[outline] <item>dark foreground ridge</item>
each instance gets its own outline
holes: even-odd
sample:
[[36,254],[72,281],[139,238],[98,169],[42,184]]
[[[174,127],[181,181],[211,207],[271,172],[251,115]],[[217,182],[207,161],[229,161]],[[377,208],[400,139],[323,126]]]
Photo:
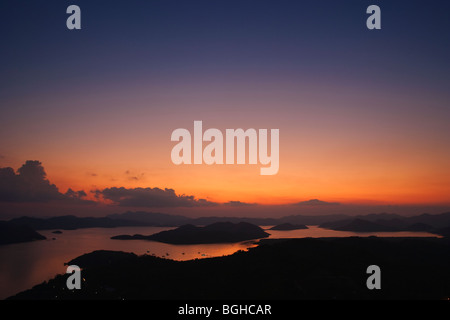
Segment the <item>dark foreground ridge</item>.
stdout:
[[197,244],[220,243],[231,243],[268,237],[269,235],[261,227],[245,222],[236,223],[226,222],[218,222],[204,227],[199,227],[189,224],[185,225],[173,230],[163,231],[152,235],[146,236],[137,234],[132,236],[126,235],[113,236],[111,239],[124,240],[150,240],[173,244]]
[[[365,238],[351,237],[349,238],[295,239],[261,240],[260,245],[245,252],[241,251],[229,256],[186,261],[177,261],[145,255],[141,256],[121,252],[99,251],[84,255],[69,262],[82,267],[82,289],[69,291],[66,287],[67,275],[61,275],[30,290],[18,294],[10,299],[197,299],[447,299],[450,295],[450,242],[448,238],[383,238],[371,237]],[[366,287],[367,267],[375,264],[381,268],[381,290],[370,290]]]

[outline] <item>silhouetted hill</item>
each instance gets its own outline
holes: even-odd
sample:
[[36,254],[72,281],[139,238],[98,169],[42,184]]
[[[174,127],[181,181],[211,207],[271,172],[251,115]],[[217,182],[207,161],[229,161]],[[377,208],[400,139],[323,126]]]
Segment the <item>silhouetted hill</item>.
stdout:
[[303,229],[308,229],[308,227],[304,225],[300,225],[288,223],[284,223],[272,227],[270,230],[276,230],[285,231]]
[[353,221],[353,219],[349,218],[351,219],[346,219],[334,221],[326,222],[320,224],[319,227],[322,228],[336,230],[339,228],[344,227]]
[[450,237],[450,225],[449,227],[441,228],[436,230],[435,233],[439,234],[445,237]]
[[334,230],[343,231],[366,232],[389,232],[404,231],[427,232],[438,234],[442,226],[446,226],[448,215],[448,213],[437,215],[423,215],[412,217],[397,217],[389,219],[380,219],[375,215],[371,215],[372,221],[364,219],[358,217],[353,219],[348,219],[331,222],[327,222],[320,225],[320,227]]
[[[59,275],[54,279],[21,293],[9,299],[112,299],[116,300],[143,299],[163,300],[168,299],[188,300],[197,299],[292,299],[433,299],[446,300],[450,295],[450,243],[447,238],[384,238],[370,237],[366,238],[351,237],[347,238],[272,240],[263,238],[260,245],[245,252],[241,251],[229,256],[185,261],[176,261],[146,255],[142,256],[104,251],[82,256],[72,261],[82,267],[83,280],[81,290],[67,290],[66,283],[67,275]],[[382,290],[370,290],[366,287],[367,267],[374,264],[381,267]]]
[[0,245],[5,244],[33,241],[36,240],[43,240],[47,238],[34,230],[30,227],[26,225],[21,224],[8,221],[0,221]]
[[437,214],[432,215],[430,214],[424,214],[416,216],[414,216],[406,218],[406,220],[409,224],[418,223],[424,223],[436,228],[441,228],[445,227],[450,226],[450,212],[445,212],[447,213]]
[[78,217],[71,215],[62,216],[47,218],[23,217],[12,219],[10,222],[23,225],[27,225],[36,230],[44,230],[55,229],[72,230],[82,228],[93,228],[98,227],[105,228],[109,228],[125,226],[138,226],[145,225],[145,223],[139,223],[135,221],[131,221],[119,219],[113,219],[105,217],[95,218],[97,217]]
[[413,224],[403,228],[404,231],[408,231],[425,232],[433,232],[437,230],[433,227],[427,224],[423,223],[413,223]]
[[120,220],[132,221],[144,223],[145,225],[166,227],[164,226],[177,226],[188,223],[193,219],[184,216],[178,215],[172,215],[163,213],[147,212],[135,212],[129,211],[121,214],[112,214],[107,216],[108,218]]
[[259,227],[245,222],[236,223],[236,224],[229,222],[218,222],[204,227],[199,227],[189,224],[181,226],[177,229],[159,232],[159,233],[147,236],[139,235],[129,236],[131,235],[121,235],[112,237],[111,239],[124,240],[131,240],[135,239],[144,240],[150,240],[174,244],[195,244],[218,243],[229,243],[262,238],[269,236],[269,234]]
[[371,213],[373,214],[362,215],[358,215],[353,218],[360,218],[369,221],[374,222],[378,220],[394,220],[398,219],[400,220],[406,218],[403,216],[399,216],[401,215],[390,213]]
[[295,224],[314,225],[318,225],[325,222],[329,222],[341,220],[349,218],[349,216],[340,214],[334,214],[332,215],[292,215],[279,218],[277,222],[273,223],[272,225],[276,224],[287,223]]
[[144,222],[150,225],[159,226],[180,226],[184,224],[191,224],[199,226],[207,225],[218,222],[230,222],[234,223],[245,222],[258,225],[271,226],[284,223],[317,225],[324,222],[340,220],[350,217],[345,215],[324,215],[318,216],[296,215],[287,216],[279,218],[268,218],[246,217],[227,217],[213,216],[194,218],[190,218],[178,215],[171,215],[162,213],[144,212],[130,212],[108,215],[107,217],[114,219],[122,219],[132,221]]
[[209,217],[203,217],[195,218],[191,219],[189,223],[196,225],[207,225],[219,222],[228,222],[237,223],[244,222],[253,224],[258,225],[272,225],[278,223],[278,219],[274,218],[261,218],[239,217],[222,217],[213,216]]
[[348,223],[342,226],[341,226],[334,228],[334,230],[343,231],[365,232],[377,232],[390,231],[394,231],[394,229],[388,226],[386,226],[376,223],[357,218],[352,220]]
[[83,269],[85,268],[102,267],[114,264],[118,261],[125,260],[125,259],[131,262],[134,260],[137,260],[137,255],[133,253],[129,253],[118,251],[101,250],[97,250],[92,252],[73,259],[64,265],[76,265]]

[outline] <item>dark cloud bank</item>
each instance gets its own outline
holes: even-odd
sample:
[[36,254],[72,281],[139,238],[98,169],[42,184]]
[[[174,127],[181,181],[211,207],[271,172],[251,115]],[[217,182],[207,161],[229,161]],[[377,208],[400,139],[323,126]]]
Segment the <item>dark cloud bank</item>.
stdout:
[[[74,204],[93,204],[97,202],[83,199],[88,195],[83,190],[75,191],[69,188],[65,194],[61,193],[55,185],[50,183],[41,162],[32,160],[28,160],[24,165],[15,172],[14,168],[8,167],[0,168],[0,202],[15,203],[45,203],[57,201],[61,203]],[[127,207],[151,207],[160,208],[164,207],[168,208],[177,207],[208,207],[220,205],[218,203],[212,202],[205,199],[197,199],[191,195],[177,195],[173,189],[147,188],[135,188],[114,187],[92,191],[98,200],[101,198],[112,201],[116,205]],[[245,205],[238,201],[230,201],[229,204],[234,205]]]
[[177,195],[173,189],[147,188],[135,188],[113,187],[94,191],[97,198],[103,197],[105,199],[112,201],[120,206],[137,207],[198,207],[215,206],[219,204],[203,199],[197,199],[191,195]]
[[15,172],[13,168],[9,167],[0,168],[0,201],[5,202],[25,203],[34,202],[43,203],[53,201],[61,201],[73,203],[93,203],[82,199],[87,195],[84,191],[74,191],[70,189],[64,194],[60,192],[57,187],[46,179],[46,173],[40,161],[27,160],[24,165]]

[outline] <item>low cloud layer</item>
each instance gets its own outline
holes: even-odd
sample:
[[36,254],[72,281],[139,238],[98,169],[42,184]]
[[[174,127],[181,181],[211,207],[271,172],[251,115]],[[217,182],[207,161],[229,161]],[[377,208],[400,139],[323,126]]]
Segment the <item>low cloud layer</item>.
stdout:
[[60,193],[57,187],[49,182],[46,177],[46,173],[40,161],[36,161],[28,160],[24,165],[15,172],[13,168],[9,167],[0,168],[0,201],[5,202],[15,202],[19,203],[36,202],[47,202],[56,200],[82,202],[86,194],[84,191],[74,191],[69,189],[66,194]]
[[249,203],[238,201],[230,201],[225,203],[224,204],[224,205],[229,206],[237,207],[241,207],[254,206],[258,204],[254,203]]
[[216,206],[217,203],[202,199],[197,199],[193,196],[189,195],[177,195],[173,189],[147,188],[135,188],[114,187],[101,190],[95,190],[94,192],[96,197],[112,201],[120,206],[137,207],[195,207]]

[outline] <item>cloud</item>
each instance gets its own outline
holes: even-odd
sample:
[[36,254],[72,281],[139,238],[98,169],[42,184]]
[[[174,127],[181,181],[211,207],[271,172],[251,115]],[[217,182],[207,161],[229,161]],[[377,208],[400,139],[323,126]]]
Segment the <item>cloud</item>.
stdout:
[[224,205],[229,206],[239,207],[246,206],[254,206],[258,204],[254,203],[247,203],[239,201],[229,201],[225,203],[224,204]]
[[323,201],[316,199],[310,199],[310,200],[299,202],[294,204],[294,205],[305,206],[322,206],[335,205],[339,205],[339,203],[337,202],[329,202]]
[[173,189],[147,188],[135,188],[114,187],[93,191],[96,197],[112,201],[120,206],[139,207],[196,207],[215,206],[219,204],[203,199],[197,199],[193,196],[189,195],[177,195]]
[[73,191],[70,188],[66,194],[60,193],[57,187],[46,179],[46,173],[40,161],[27,160],[24,165],[15,172],[13,168],[9,167],[0,168],[0,201],[5,202],[17,202],[21,203],[28,202],[47,202],[57,200],[68,201],[85,201],[80,198],[86,197],[86,193],[83,191]]
[[70,187],[67,192],[66,191],[65,196],[74,199],[79,199],[87,196],[87,195],[84,190],[77,191],[73,191]]
[[133,175],[130,170],[127,170],[125,173],[126,177],[127,175],[128,180],[134,181],[138,181],[144,179],[144,173],[141,173],[137,175]]

